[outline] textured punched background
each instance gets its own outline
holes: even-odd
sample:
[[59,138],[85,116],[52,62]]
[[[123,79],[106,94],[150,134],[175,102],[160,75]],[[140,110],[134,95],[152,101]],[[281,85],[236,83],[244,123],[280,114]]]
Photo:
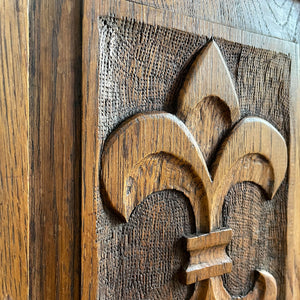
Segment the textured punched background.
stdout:
[[[149,195],[134,211],[128,223],[122,223],[102,198],[100,191],[95,191],[98,198],[97,217],[97,235],[99,262],[98,274],[99,292],[99,299],[189,299],[194,286],[186,287],[177,280],[178,271],[186,262],[187,258],[182,250],[180,239],[184,233],[191,233],[194,229],[194,219],[188,200],[177,191],[165,191]],[[122,121],[139,112],[157,110],[176,111],[176,94],[184,77],[186,67],[191,59],[208,41],[207,37],[135,22],[110,18],[99,18],[99,55],[98,59],[99,71],[99,129],[98,134],[102,150],[104,142],[108,136]],[[259,187],[250,183],[242,183],[231,188],[224,201],[223,214],[223,224],[232,228],[234,232],[232,241],[227,250],[234,263],[232,274],[223,276],[224,285],[232,295],[244,295],[252,288],[254,280],[253,269],[262,268],[268,271],[276,278],[280,296],[283,292],[286,245],[286,226],[287,186],[285,181],[272,201],[266,199]],[[262,117],[270,122],[281,132],[288,144],[289,128],[289,92],[290,60],[285,55],[238,44],[220,39],[216,39],[233,78],[239,99],[242,116],[253,115]]]

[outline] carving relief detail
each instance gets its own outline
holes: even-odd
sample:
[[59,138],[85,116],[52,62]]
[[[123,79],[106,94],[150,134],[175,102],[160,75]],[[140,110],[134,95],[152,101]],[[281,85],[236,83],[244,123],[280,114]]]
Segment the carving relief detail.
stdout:
[[[224,287],[220,276],[231,271],[232,262],[225,249],[231,240],[232,232],[231,228],[222,228],[221,219],[223,202],[230,188],[235,184],[246,181],[255,183],[263,189],[270,200],[274,196],[285,176],[287,165],[287,147],[284,139],[274,126],[263,119],[256,116],[241,118],[238,97],[229,72],[217,44],[213,40],[199,54],[191,66],[178,96],[178,106],[176,115],[165,112],[150,112],[135,115],[124,122],[110,135],[104,146],[101,162],[101,180],[108,200],[115,212],[127,222],[135,207],[151,193],[163,190],[172,189],[182,192],[190,201],[195,217],[196,232],[191,236],[184,237],[187,251],[190,257],[188,265],[182,273],[181,280],[187,284],[196,283],[193,299],[212,299],[232,299]],[[259,275],[253,290],[241,299],[276,299],[276,281],[271,274],[263,270],[258,270]],[[221,108],[221,114],[210,117],[205,114],[211,102]],[[224,128],[220,128],[220,117],[226,125],[226,138],[223,137]]]

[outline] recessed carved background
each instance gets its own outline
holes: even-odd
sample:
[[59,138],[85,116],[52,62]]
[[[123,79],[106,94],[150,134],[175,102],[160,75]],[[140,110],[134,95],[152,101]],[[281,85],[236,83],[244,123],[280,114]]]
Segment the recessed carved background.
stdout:
[[[286,251],[285,244],[277,241],[277,236],[283,236],[286,230],[285,226],[282,226],[285,222],[284,216],[281,211],[283,207],[274,211],[274,200],[268,201],[261,188],[254,184],[249,182],[244,182],[236,185],[230,189],[225,199],[223,207],[223,225],[232,228],[233,232],[233,238],[231,243],[228,248],[228,252],[234,263],[232,272],[223,276],[226,289],[233,295],[237,296],[242,295],[246,295],[249,290],[253,288],[255,279],[257,275],[253,270],[260,269],[264,269],[268,264],[268,271],[283,284],[284,279],[281,267],[284,265],[278,267],[278,258]],[[273,219],[277,219],[279,223],[274,223]]]
[[193,286],[186,286],[180,283],[176,277],[182,266],[188,261],[184,252],[181,239],[183,235],[194,231],[194,217],[189,202],[181,193],[173,191],[155,193],[149,196],[135,209],[127,224],[117,225],[118,220],[112,217],[115,226],[107,222],[106,233],[99,242],[100,247],[106,249],[100,254],[99,267],[100,289],[102,293],[100,298],[105,299],[167,299],[172,295],[173,299],[185,299],[193,293]]
[[[105,195],[102,200],[98,190],[98,207],[97,230],[99,258],[99,299],[124,299],[124,293],[131,296],[127,299],[162,299],[172,291],[174,299],[182,299],[189,296],[191,289],[179,283],[176,274],[185,261],[179,240],[183,233],[193,232],[193,220],[183,195],[176,192],[163,192],[150,196],[135,210],[128,223],[124,224],[105,203]],[[99,19],[99,138],[102,150],[105,139],[122,121],[139,112],[157,110],[176,111],[176,95],[184,76],[184,72],[192,58],[207,42],[208,38],[178,31],[112,18]],[[284,55],[229,42],[221,39],[216,39],[234,81],[240,104],[242,116],[255,115],[266,119],[278,129],[288,143],[289,127],[288,94],[289,84],[290,60]],[[243,253],[249,260],[249,266],[262,266],[276,278],[280,296],[283,292],[284,280],[283,275],[285,262],[286,216],[287,186],[285,181],[272,201],[268,202],[262,197],[258,187],[249,183],[233,187],[225,199],[223,222],[234,228],[235,221],[242,222],[239,218],[242,214],[239,208],[235,208],[237,202],[252,203],[247,196],[243,198],[240,191],[256,195],[255,203],[260,203],[261,212],[260,216],[252,215],[258,225],[259,239],[263,239],[263,246],[255,244],[250,249],[231,247],[237,244],[238,238],[235,234],[228,251],[234,262],[234,274],[240,275],[245,286],[239,287],[236,283],[237,278],[232,274],[224,278],[225,285],[232,294],[245,294],[252,287],[253,277],[241,262]],[[247,226],[247,217],[243,226],[243,236],[252,235],[252,226]],[[151,246],[143,250],[143,244],[150,240]],[[254,264],[251,256],[253,252],[258,253]],[[261,215],[268,216],[261,227]],[[251,215],[251,205],[244,211]],[[221,107],[212,109],[220,112],[224,111]],[[220,135],[226,135],[226,131],[220,129]],[[212,162],[214,154],[208,154]],[[209,105],[200,110],[210,109]],[[141,273],[141,265],[146,269]],[[177,225],[170,226],[174,221]]]

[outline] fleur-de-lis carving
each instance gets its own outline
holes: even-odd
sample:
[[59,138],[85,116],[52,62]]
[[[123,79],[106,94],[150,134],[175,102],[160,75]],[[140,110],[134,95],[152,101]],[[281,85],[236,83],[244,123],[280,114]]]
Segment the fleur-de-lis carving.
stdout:
[[[102,154],[101,180],[109,201],[114,210],[127,221],[135,207],[148,195],[154,192],[169,189],[181,191],[190,201],[195,215],[196,233],[192,236],[186,237],[186,247],[190,254],[190,261],[183,275],[184,282],[188,284],[194,283],[207,279],[204,283],[197,285],[193,299],[204,299],[203,293],[207,294],[205,299],[231,299],[223,286],[222,281],[218,276],[231,271],[232,262],[225,252],[225,248],[231,240],[231,229],[221,229],[220,218],[224,198],[231,186],[239,182],[248,181],[255,183],[265,190],[271,200],[284,178],[287,165],[287,146],[281,134],[269,122],[257,117],[247,117],[240,120],[239,104],[232,79],[216,43],[212,41],[206,47],[196,58],[191,67],[178,97],[178,110],[176,116],[165,112],[151,112],[138,114],[127,120],[114,131],[106,142]],[[206,157],[201,150],[203,134],[198,134],[193,122],[200,105],[208,97],[213,97],[228,109],[230,116],[230,123],[234,125],[229,135],[219,146],[213,163],[208,166]],[[253,291],[247,295],[244,299],[255,299],[259,297],[271,300],[276,290],[276,283],[272,275],[264,271],[260,271],[260,276]],[[211,135],[210,143],[219,144],[221,140],[212,138],[214,129],[208,126],[204,136]]]

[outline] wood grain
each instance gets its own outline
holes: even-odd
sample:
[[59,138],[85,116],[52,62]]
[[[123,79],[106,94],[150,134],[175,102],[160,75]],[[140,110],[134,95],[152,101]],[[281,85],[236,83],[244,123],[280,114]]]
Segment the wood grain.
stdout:
[[[200,209],[198,204],[201,191],[198,187],[202,181],[206,187],[210,182],[210,176],[202,154],[195,141],[183,123],[174,116],[166,113],[151,113],[138,115],[124,123],[116,133],[112,135],[105,145],[102,156],[102,180],[109,199],[114,209],[128,220],[131,213],[136,206],[147,196],[153,192],[168,189],[175,189],[184,193],[190,200],[193,208],[196,214],[205,216],[206,211],[205,206]],[[167,169],[170,163],[160,165],[161,169],[157,177],[151,175],[146,177],[148,179],[139,187],[135,182],[135,177],[130,176],[133,169],[137,169],[144,159],[156,153],[166,153],[176,158],[180,162],[182,161],[189,166],[190,172],[194,172],[199,179],[199,184],[193,184],[193,176],[189,176],[188,179],[192,178],[192,183],[185,182],[185,178],[180,176],[181,164],[174,168],[174,173]],[[148,169],[157,168],[156,164],[152,165],[148,165]],[[197,229],[200,226],[197,217]],[[137,172],[138,177],[142,174]]]
[[29,13],[30,21],[30,148],[31,155],[30,202],[30,299],[78,299],[80,292],[80,187],[79,169],[80,165],[80,147],[81,115],[80,111],[81,97],[80,85],[81,79],[81,20],[80,13],[81,1],[66,0],[44,1],[37,1],[31,0]]
[[252,291],[245,296],[239,296],[233,297],[225,290],[212,289],[211,286],[213,284],[222,284],[216,282],[220,281],[220,277],[215,277],[204,283],[204,284],[190,300],[198,300],[203,299],[203,294],[206,294],[206,300],[216,300],[220,299],[229,300],[233,299],[242,300],[255,300],[259,299],[264,300],[277,300],[277,287],[276,282],[274,278],[271,274],[267,272],[262,270],[257,270],[258,277],[254,287]]
[[[220,227],[219,218],[223,200],[230,186],[238,182],[247,181],[255,182],[261,186],[273,197],[285,175],[287,163],[287,151],[285,143],[280,134],[270,124],[258,118],[246,118],[239,123],[230,135],[216,160],[217,169],[212,183],[200,150],[192,137],[188,138],[188,130],[183,139],[180,132],[185,130],[184,125],[176,122],[175,118],[165,113],[156,114],[152,113],[139,115],[125,122],[108,140],[104,147],[102,161],[102,179],[110,201],[116,201],[112,202],[114,209],[128,220],[133,208],[150,193],[161,190],[174,188],[183,192],[189,197],[194,211],[197,230],[210,230]],[[197,189],[189,190],[189,186],[177,177],[179,173],[175,172],[170,176],[165,177],[169,172],[168,168],[170,161],[165,165],[161,164],[156,176],[147,176],[139,171],[137,176],[141,176],[146,179],[142,183],[131,176],[130,170],[149,155],[162,152],[169,153],[178,158],[173,163],[184,160],[193,168],[196,176],[202,180],[204,190],[208,197],[198,196]],[[224,252],[226,244],[222,243],[220,248],[210,244],[213,249],[207,248],[204,253],[201,252],[191,255],[189,265],[186,271],[185,281],[189,284],[211,277],[222,274],[231,270],[231,264]],[[238,160],[252,153],[262,155],[272,167],[271,171],[263,166],[265,162],[257,159],[245,160]],[[223,290],[223,284],[214,285],[219,281],[213,280],[210,286],[216,291]],[[147,168],[151,170],[156,167],[157,162],[152,160],[153,164],[147,162]],[[242,168],[235,170],[234,165],[239,161]],[[175,170],[181,168],[182,163],[177,163]],[[188,245],[192,243],[193,238],[187,238]],[[141,188],[143,194],[133,191]],[[265,291],[266,295],[269,297],[271,291]],[[234,176],[228,176],[232,169]],[[166,132],[167,140],[162,132]],[[186,175],[186,179],[194,179]],[[197,163],[200,157],[200,163],[198,167]],[[135,196],[130,198],[132,192]],[[210,289],[206,292],[210,295]],[[205,223],[209,222],[208,228]],[[243,137],[248,137],[244,141]],[[218,242],[218,238],[213,241]],[[204,264],[204,268],[200,263]]]
[[[270,199],[273,198],[283,180],[287,169],[287,149],[285,141],[276,129],[269,123],[259,118],[251,117],[243,119],[233,130],[231,134],[223,145],[212,168],[213,179],[216,184],[214,188],[214,198],[211,204],[213,208],[212,219],[212,223],[217,223],[214,207],[220,210],[220,201],[222,203],[228,191],[228,186],[232,186],[236,183],[246,181],[253,182],[261,186],[267,193]],[[250,154],[258,154],[249,160],[244,158]],[[241,162],[241,168],[235,165],[237,162]],[[265,164],[270,164],[271,170],[265,167]],[[228,176],[228,172],[236,173],[232,176]],[[257,159],[257,156],[264,158],[262,159]],[[256,136],[260,137],[259,141]],[[243,161],[239,161],[241,158]],[[239,170],[234,170],[236,168]]]
[[206,234],[185,237],[186,249],[189,253],[190,257],[189,260],[189,264],[182,276],[185,284],[191,284],[213,277],[222,275],[231,272],[232,266],[232,261],[226,253],[225,249],[231,240],[232,236],[232,229],[223,229]]
[[[184,193],[190,200],[194,212],[196,224],[196,234],[218,229],[223,201],[228,192],[229,188],[237,183],[246,181],[253,182],[262,187],[271,199],[275,194],[284,178],[287,167],[287,149],[285,141],[278,131],[268,121],[255,117],[248,117],[241,120],[233,129],[219,150],[212,166],[212,179],[209,173],[200,148],[187,127],[174,116],[162,112],[139,114],[121,124],[111,135],[105,143],[102,155],[101,174],[102,182],[110,204],[127,222],[133,210],[144,198],[153,192],[169,189],[175,189]],[[221,95],[228,107],[230,114],[234,119],[239,118],[239,106],[236,94],[230,81],[225,81],[224,76],[231,77],[228,72],[218,77],[222,70],[227,70],[220,52],[214,42],[210,42],[203,52],[198,55],[204,55],[203,62],[197,70],[192,64],[192,76],[186,76],[189,84],[183,85],[184,93],[180,93],[177,115],[185,119],[204,98]],[[192,250],[188,266],[185,272],[184,280],[188,284],[193,283],[231,271],[231,261],[225,252],[226,243],[220,242],[224,239],[229,243],[229,239],[222,236],[227,234],[221,231],[212,233],[207,236],[197,237],[205,244],[213,239],[208,248]],[[210,141],[212,124],[207,125],[199,138],[204,137],[205,141]],[[156,155],[161,156],[162,152],[176,159],[167,158],[165,164],[162,157],[159,164],[155,159],[146,159],[150,156]],[[193,176],[182,176],[181,167],[185,165]],[[210,286],[217,291],[224,289],[222,284],[215,285],[213,280]],[[211,64],[206,61],[208,57],[222,66]],[[193,244],[194,238],[187,238],[188,245]],[[204,73],[203,66],[205,66],[206,77],[199,77]],[[201,82],[200,89],[197,88],[198,78]],[[201,289],[201,285],[196,289],[195,294]],[[218,69],[217,78],[212,79]],[[236,101],[231,102],[232,93]],[[271,291],[265,291],[266,295],[270,295]],[[208,91],[201,94],[207,87]],[[177,165],[172,168],[171,163]],[[186,180],[192,182],[190,186]],[[206,292],[210,295],[210,289]]]
[[[109,300],[122,299],[126,300],[139,299],[172,299],[176,300],[189,299],[193,293],[194,287],[182,284],[178,279],[179,271],[188,259],[181,240],[182,236],[195,230],[193,213],[187,198],[175,189],[151,194],[134,210],[128,222],[121,224],[122,231],[118,230],[120,226],[118,217],[114,214],[110,214],[110,220],[105,219],[105,213],[102,214],[101,223],[101,228],[106,228],[108,234],[102,233],[97,242],[99,248],[104,250],[99,254],[99,268],[98,287],[100,291],[99,299]],[[116,225],[112,227],[104,226],[112,220]]]
[[0,17],[0,78],[0,136],[1,140],[0,151],[1,155],[0,170],[0,299],[28,299],[29,287],[29,259],[28,255],[29,247],[29,189],[28,185],[29,175],[29,124],[28,61],[29,50],[28,45],[28,1],[5,1],[1,2]]
[[[83,85],[84,109],[84,119],[83,166],[84,170],[83,175],[83,247],[84,251],[82,259],[83,273],[83,297],[101,297],[101,292],[95,288],[97,279],[97,249],[93,241],[97,239],[97,233],[91,228],[96,228],[96,210],[98,198],[97,191],[100,185],[97,178],[99,161],[100,146],[103,141],[101,136],[100,142],[94,133],[102,130],[107,124],[98,119],[95,113],[98,108],[95,100],[103,94],[107,90],[103,90],[105,81],[102,77],[99,86],[95,79],[99,75],[95,58],[98,54],[98,32],[96,26],[98,16],[113,14],[118,17],[129,17],[149,24],[158,25],[180,29],[201,35],[221,37],[236,42],[292,55],[292,69],[291,76],[292,86],[297,87],[296,70],[297,66],[295,45],[291,43],[283,43],[279,40],[269,38],[252,33],[234,29],[224,26],[201,20],[196,17],[192,18],[187,17],[177,12],[152,8],[144,5],[122,1],[103,1],[99,2],[87,1],[84,5],[84,39],[89,46],[83,49],[83,67],[84,81]],[[255,111],[254,105],[257,105],[257,112],[260,116],[267,117],[269,98],[272,93],[271,88],[266,85],[266,89],[262,88],[259,92],[264,91],[261,96],[253,92],[258,81],[264,82],[258,76],[263,73],[263,68],[267,66],[266,70],[271,67],[274,61],[269,65],[264,64],[254,48],[253,53],[249,52],[242,53],[242,58],[246,64],[251,65],[256,54],[258,63],[255,67],[262,66],[262,69],[258,68],[244,74],[235,73],[236,63],[229,68],[235,78],[241,103],[243,116]],[[286,272],[289,284],[280,287],[280,295],[286,294],[297,298],[297,291],[291,287],[296,285],[297,280],[295,259],[299,256],[293,251],[296,247],[288,246],[292,260],[288,258],[288,266]],[[272,113],[274,123],[284,136],[292,139],[296,138],[293,132],[289,133],[288,118],[283,118],[283,122],[279,121],[280,117]],[[120,111],[116,118],[112,113],[113,121],[110,130],[118,125],[128,114],[144,110],[144,108],[131,109],[126,112]],[[290,213],[295,199],[294,195],[295,190],[292,184],[289,201]],[[296,233],[293,212],[288,222],[292,232]],[[247,76],[253,76],[253,87],[247,87],[248,81]],[[139,100],[134,101],[139,108],[144,98],[141,92]],[[290,99],[288,94],[286,99],[294,103],[296,92],[290,95]],[[271,99],[283,99],[282,95],[275,95]],[[291,156],[292,166],[296,161],[295,156]],[[132,92],[130,100],[138,99]],[[230,48],[220,48],[223,54]],[[278,65],[284,66],[284,61],[278,61]],[[292,236],[297,238],[296,234],[291,234],[289,238],[292,242]],[[266,99],[266,101],[258,102],[257,98]],[[111,34],[116,33],[115,28],[111,28]],[[281,102],[284,107],[290,107],[285,102]],[[139,39],[132,43],[139,46]],[[118,42],[119,38],[116,34],[114,41]],[[118,87],[119,82],[114,82],[114,87]],[[295,118],[291,120],[293,128]],[[275,80],[273,84],[274,92],[278,88],[274,88]],[[99,94],[98,86],[102,87]],[[146,108],[151,110],[151,104]],[[273,73],[275,77],[280,73]],[[290,174],[295,178],[294,172]],[[280,191],[281,197],[284,192]],[[100,66],[105,62],[101,61]],[[127,81],[132,77],[128,76]],[[245,80],[244,83],[238,80]],[[295,245],[295,240],[291,243]],[[114,111],[111,107],[110,111]],[[282,290],[286,288],[286,292]],[[145,30],[148,30],[146,25]]]
[[[195,213],[197,230],[212,230],[219,227],[219,216],[223,201],[228,191],[229,187],[239,182],[248,181],[254,182],[261,186],[268,194],[271,199],[278,189],[285,176],[287,165],[287,148],[284,140],[278,131],[269,123],[259,118],[251,117],[245,118],[237,124],[217,155],[215,162],[212,167],[212,179],[209,173],[201,151],[193,138],[183,123],[170,114],[164,113],[149,113],[135,116],[122,124],[118,130],[112,134],[105,144],[102,156],[102,172],[101,177],[108,198],[113,208],[127,220],[135,207],[149,194],[156,191],[173,188],[183,192],[190,200]],[[159,153],[165,153],[177,158],[177,166],[172,173],[168,170],[170,163],[159,165],[158,177],[151,175],[157,173],[141,173],[140,164],[145,164],[144,158]],[[199,183],[192,184],[186,183],[176,170],[180,170],[186,163],[189,167],[189,171],[197,178]],[[137,177],[142,176],[146,181],[140,181],[133,176],[133,169],[139,169]],[[243,158],[253,154],[262,156],[263,160],[253,158],[249,160]],[[152,165],[147,162],[147,167],[151,169],[157,169],[156,162]],[[204,193],[199,193],[197,186],[203,187]],[[209,126],[205,134],[210,135]],[[270,164],[271,170],[263,165]],[[227,176],[235,169],[234,175]],[[237,162],[241,164],[240,168],[236,166]],[[197,179],[189,176],[193,181]]]
[[[226,132],[230,129],[232,124],[230,111],[225,102],[216,96],[211,96],[203,99],[188,115],[185,122],[186,125],[197,142],[203,154],[205,160],[208,165],[211,164],[218,147],[222,140],[226,134]],[[210,135],[204,135],[203,132],[209,127],[210,129]]]
[[185,75],[184,83],[180,91],[177,102],[178,102],[178,109],[177,116],[184,121],[187,119],[188,115],[193,113],[200,101],[207,97],[217,96],[223,101],[225,102],[229,109],[231,122],[233,123],[237,122],[240,118],[239,102],[233,82],[229,71],[223,58],[219,48],[213,40],[197,55],[186,76]]
[[168,0],[159,1],[155,0],[125,0],[132,3],[137,3],[142,5],[159,9],[166,11],[174,11],[179,14],[197,18],[244,30],[274,37],[295,42],[299,42],[299,23],[300,5],[298,1],[290,0],[281,1],[271,0],[263,0],[245,1],[241,2],[236,0],[226,1],[219,0],[215,1],[200,0],[196,1],[188,0],[182,0],[178,1]]
[[294,79],[291,84],[291,102],[290,106],[291,116],[291,133],[290,160],[289,179],[290,183],[287,220],[289,230],[287,236],[287,254],[286,258],[287,270],[286,274],[287,282],[286,295],[287,299],[296,299],[300,297],[300,288],[296,288],[300,286],[300,247],[298,246],[300,243],[300,220],[299,216],[300,208],[300,184],[300,163],[299,165],[300,157],[300,100],[300,63],[299,59],[300,55],[300,49],[299,44],[295,48],[293,53],[294,57],[294,60],[291,66],[292,72]]

